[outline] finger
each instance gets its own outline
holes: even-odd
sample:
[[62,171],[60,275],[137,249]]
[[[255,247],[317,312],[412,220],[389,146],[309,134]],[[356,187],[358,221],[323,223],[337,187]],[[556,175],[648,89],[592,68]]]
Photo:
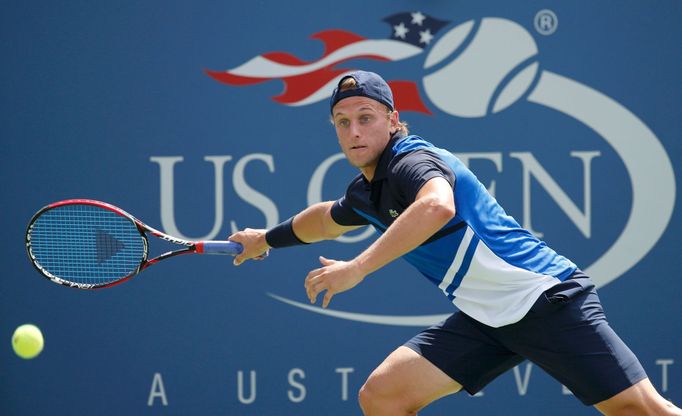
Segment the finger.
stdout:
[[314,285],[312,285],[307,289],[307,293],[309,301],[311,304],[315,304],[316,302],[317,296],[319,292],[316,290]]
[[317,300],[317,296],[322,292],[326,290],[328,291],[329,289],[329,285],[324,281],[317,281],[310,286],[309,291],[309,297],[311,304],[315,304]]
[[306,285],[312,283],[318,276],[322,274],[325,270],[324,268],[319,268],[310,271],[305,279]]
[[322,290],[321,289],[317,287],[323,282],[310,281],[306,286],[306,293],[311,304],[315,304],[318,293]]
[[269,254],[269,250],[266,251],[260,255],[256,257],[254,257],[254,260],[264,260]]
[[326,258],[322,256],[319,256],[319,260],[322,265],[327,266],[334,264],[335,262],[336,261],[332,260]]
[[333,296],[333,292],[332,294],[330,290],[327,290],[323,299],[322,307],[325,308],[327,308]]
[[312,290],[311,292],[312,286],[312,278],[309,272],[304,282],[304,287],[308,298],[312,303]]
[[233,262],[236,266],[238,266],[245,262],[253,257],[252,253],[246,252],[248,251],[243,251],[243,252],[237,255],[235,255]]
[[238,231],[230,235],[227,239],[227,240],[237,242],[241,242],[241,237],[242,231]]
[[310,302],[312,302],[312,298],[311,296],[312,294],[311,289],[311,285],[307,277],[304,283],[304,287],[306,292],[306,296],[307,296]]
[[305,288],[311,303],[315,303],[316,296],[322,289],[315,291],[315,287],[320,284],[324,284],[324,272],[327,270],[324,268],[318,268],[320,269],[315,269],[309,272],[305,280],[304,285]]

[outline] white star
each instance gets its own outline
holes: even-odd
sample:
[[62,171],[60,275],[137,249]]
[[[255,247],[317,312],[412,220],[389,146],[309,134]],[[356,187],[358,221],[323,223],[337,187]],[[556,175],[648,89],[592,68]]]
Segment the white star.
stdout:
[[398,25],[394,26],[395,32],[394,36],[397,38],[405,39],[406,35],[409,31],[409,29],[405,26],[403,22],[402,22]]
[[412,19],[411,23],[414,24],[418,24],[416,25],[422,26],[424,19],[425,21],[426,16],[419,11],[418,12],[412,13],[411,12]]
[[429,44],[432,39],[433,39],[433,35],[431,33],[429,29],[427,29],[427,30],[419,32],[420,36],[420,43]]

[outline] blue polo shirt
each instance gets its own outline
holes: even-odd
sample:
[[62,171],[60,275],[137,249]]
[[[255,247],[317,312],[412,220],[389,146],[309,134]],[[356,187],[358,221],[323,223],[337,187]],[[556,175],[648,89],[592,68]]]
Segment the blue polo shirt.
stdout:
[[418,136],[397,134],[391,139],[381,156],[371,183],[361,173],[350,183],[344,196],[335,202],[331,212],[333,220],[341,225],[371,225],[382,234],[415,199],[418,192],[427,181],[436,177],[442,177],[452,184],[456,210],[456,216],[426,241],[403,257],[443,292],[457,308],[480,322],[493,327],[498,327],[519,321],[528,311],[541,293],[569,277],[577,269],[574,263],[557,253],[522,227],[508,215],[469,169],[449,151],[438,148]]

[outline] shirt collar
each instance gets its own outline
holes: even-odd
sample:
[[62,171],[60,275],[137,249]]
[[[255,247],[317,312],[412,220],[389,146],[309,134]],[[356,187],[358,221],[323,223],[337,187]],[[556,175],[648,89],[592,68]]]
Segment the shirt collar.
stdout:
[[[391,138],[384,149],[377,164],[372,181],[373,182],[377,182],[381,180],[385,179],[387,172],[389,164],[393,157],[393,152],[392,150],[395,144],[405,138],[407,136],[402,132],[398,130]],[[363,180],[367,181],[363,175]]]

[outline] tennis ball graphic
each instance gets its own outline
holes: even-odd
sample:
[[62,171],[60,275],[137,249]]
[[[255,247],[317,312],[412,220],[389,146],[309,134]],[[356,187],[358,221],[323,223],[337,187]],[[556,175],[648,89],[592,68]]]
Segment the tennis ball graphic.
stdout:
[[424,90],[433,104],[445,113],[461,117],[483,117],[491,111],[496,113],[508,107],[521,97],[533,82],[538,71],[538,62],[534,59],[538,51],[535,42],[529,33],[520,25],[509,20],[498,18],[483,18],[470,43],[463,50],[459,48],[475,27],[474,21],[465,22],[445,33],[431,49],[424,64],[427,74],[423,80]]

